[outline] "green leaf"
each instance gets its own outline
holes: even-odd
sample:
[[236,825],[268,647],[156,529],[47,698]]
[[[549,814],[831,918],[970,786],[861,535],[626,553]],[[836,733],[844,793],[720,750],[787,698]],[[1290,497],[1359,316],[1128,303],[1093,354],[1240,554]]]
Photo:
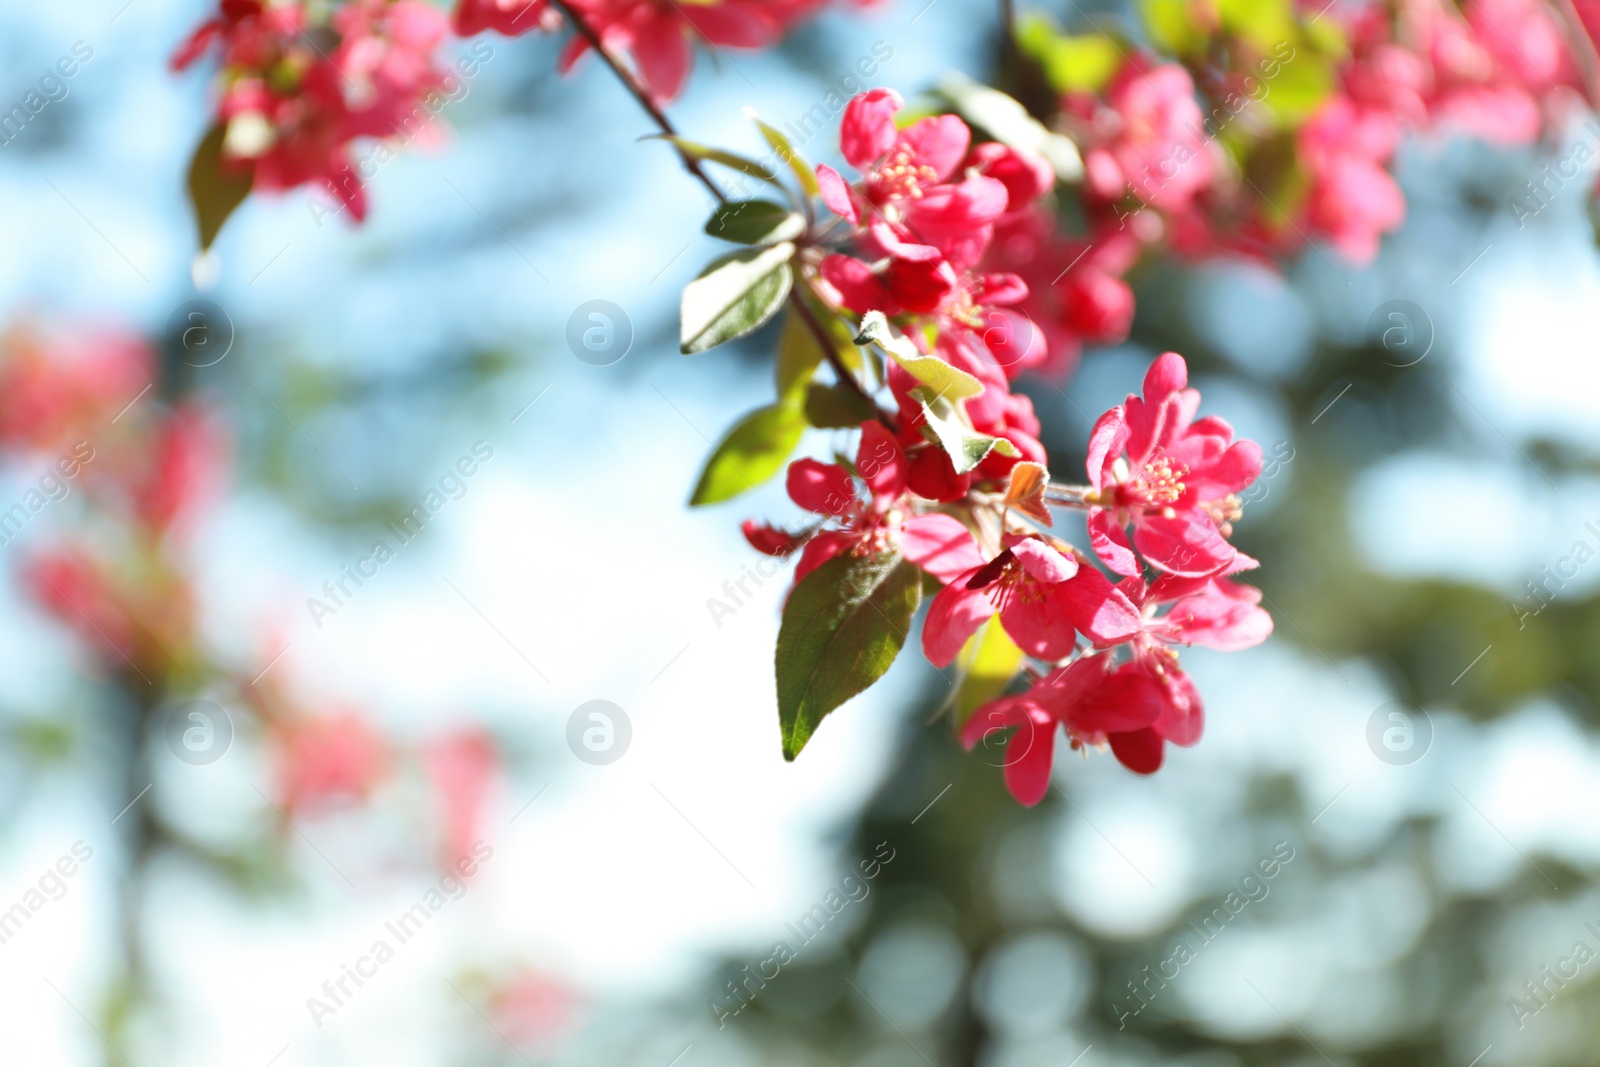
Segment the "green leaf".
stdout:
[[816,370],[825,357],[823,349],[801,316],[791,309],[785,318],[781,331],[775,363],[775,381],[778,398],[785,399],[802,397]]
[[788,266],[796,248],[792,243],[784,242],[770,247],[740,251],[714,261],[700,276],[685,287],[681,300],[680,350],[687,354],[703,351],[752,332],[773,316],[788,296],[792,283],[792,273]]
[[1332,64],[1308,45],[1301,44],[1290,61],[1281,64],[1275,77],[1261,82],[1267,90],[1261,101],[1285,128],[1296,128],[1308,118],[1335,89],[1336,77]]
[[746,112],[753,119],[769,144],[781,160],[787,164],[796,178],[805,196],[812,197],[820,195],[820,189],[814,172],[804,158],[800,156],[786,136],[778,130],[757,118],[752,110],[746,108]]
[[809,386],[805,399],[804,410],[806,421],[812,426],[825,429],[852,429],[878,416],[875,407],[858,392],[843,385],[826,386],[814,383]]
[[1296,24],[1288,0],[1218,0],[1217,9],[1223,29],[1245,39],[1264,52],[1272,49],[1274,45],[1293,38]]
[[955,472],[960,475],[970,472],[993,450],[1012,457],[1021,455],[1011,441],[980,433],[971,428],[962,409],[947,397],[934,394],[927,386],[912,389],[911,395],[921,403],[927,422],[922,429],[924,436],[944,449],[950,457]]
[[999,618],[995,615],[966,642],[955,663],[962,673],[955,692],[954,701],[956,727],[958,732],[977,708],[999,696],[1021,667],[1025,655],[1001,626]]
[[986,130],[997,140],[1016,148],[1034,152],[1044,157],[1051,165],[1060,181],[1071,183],[1081,180],[1083,173],[1082,159],[1077,147],[1070,139],[1045,127],[1030,115],[1022,104],[1004,93],[957,74],[951,74],[940,83],[939,90],[967,121]]
[[208,250],[228,218],[249,194],[253,182],[254,166],[236,170],[223,167],[222,152],[226,129],[224,124],[218,123],[207,132],[197,147],[188,171],[187,186],[195,216],[201,252]]
[[1141,17],[1148,34],[1158,49],[1171,55],[1182,56],[1194,54],[1203,49],[1207,36],[1196,23],[1191,12],[1191,0],[1143,0],[1139,5]]
[[807,423],[799,405],[780,402],[760,408],[746,415],[731,429],[709,457],[690,501],[695,506],[710,504],[726,500],[755,487],[778,472],[801,439]]
[[673,144],[680,152],[697,161],[712,161],[773,185],[779,185],[776,175],[755,160],[680,137],[663,134],[652,134],[643,139],[661,139]]
[[1019,48],[1038,62],[1053,87],[1060,92],[1098,92],[1107,84],[1123,63],[1123,52],[1115,40],[1099,34],[1076,36],[1061,33],[1044,16],[1032,15],[1021,20],[1017,33]]
[[979,379],[936,357],[920,353],[909,339],[895,333],[882,312],[873,310],[863,318],[859,335],[855,339],[857,344],[875,343],[903,367],[932,390],[933,394],[953,400],[957,400],[980,395],[984,388]]
[[708,235],[737,243],[750,245],[789,240],[799,235],[805,228],[804,218],[782,205],[764,200],[749,200],[724,203],[718,207],[704,228]]
[[775,664],[783,753],[786,760],[794,760],[826,715],[871,685],[888,670],[904,643],[921,596],[921,571],[893,551],[872,556],[840,555],[816,568],[794,588],[787,601],[777,642]]

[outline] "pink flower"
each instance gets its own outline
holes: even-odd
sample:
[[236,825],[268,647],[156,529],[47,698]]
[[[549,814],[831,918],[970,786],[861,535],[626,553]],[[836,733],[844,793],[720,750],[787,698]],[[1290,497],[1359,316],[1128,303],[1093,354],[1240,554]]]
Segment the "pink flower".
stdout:
[[1097,107],[1083,100],[1069,101],[1069,109],[1088,119],[1087,150],[1084,155],[1085,189],[1102,200],[1115,201],[1131,194],[1152,207],[1175,213],[1187,210],[1195,198],[1212,183],[1214,166],[1193,81],[1185,68],[1172,62],[1152,65],[1137,61],[1125,64],[1105,90],[1104,104]]
[[[631,55],[640,82],[657,103],[667,103],[681,94],[693,62],[692,41],[704,41],[712,46],[751,49],[767,47],[781,38],[786,23],[807,8],[794,3],[765,3],[758,0],[719,0],[715,2],[679,4],[671,0],[581,0],[573,6],[598,34],[607,49]],[[560,69],[565,72],[590,49],[587,40],[580,35],[572,37],[562,54]]]
[[452,27],[458,35],[465,37],[491,31],[507,36],[511,36],[538,29],[553,29],[554,13],[545,0],[459,0],[452,15]]
[[[1145,728],[1128,734],[1112,734],[1107,740],[1120,761],[1132,771],[1149,774],[1160,768],[1166,741],[1186,747],[1200,740],[1205,712],[1200,694],[1180,665],[1174,646],[1198,645],[1234,652],[1257,645],[1272,633],[1272,617],[1259,607],[1260,591],[1217,576],[1200,579],[1163,577],[1148,586],[1139,578],[1127,578],[1119,586],[1140,609],[1142,622],[1139,633],[1126,644],[1132,657],[1107,678],[1117,698],[1156,706],[1159,712]],[[1155,614],[1163,606],[1168,607],[1164,616]]]
[[1134,317],[1134,294],[1122,277],[1137,261],[1141,251],[1140,240],[1127,228],[1103,223],[1082,241],[1057,236],[1055,216],[1040,205],[1009,216],[997,225],[982,268],[1019,275],[1027,288],[1027,296],[1015,309],[1044,334],[1031,356],[1005,366],[1008,377],[1014,378],[1025,369],[1052,377],[1063,377],[1075,367],[1085,344],[1115,344],[1126,339]]
[[363,801],[389,770],[389,746],[366,718],[351,710],[317,718],[296,719],[278,724],[278,794],[285,809],[292,812],[309,807],[322,807],[334,801]]
[[1003,767],[1006,784],[1015,799],[1027,807],[1037,804],[1048,791],[1058,725],[1065,727],[1073,748],[1107,744],[1116,738],[1146,731],[1162,711],[1148,689],[1127,690],[1111,671],[1111,655],[1102,653],[1082,657],[1040,679],[1024,694],[999,698],[976,710],[962,730],[963,745],[970,750],[982,741],[986,747],[1000,730],[1016,727],[1006,744]]
[[23,586],[33,600],[48,611],[90,648],[105,650],[104,661],[113,671],[126,665],[126,660],[139,657],[139,629],[106,567],[92,555],[75,545],[59,544],[27,559],[20,575]]
[[1405,217],[1405,203],[1400,188],[1386,168],[1398,139],[1399,125],[1385,112],[1359,106],[1345,96],[1336,96],[1327,101],[1298,132],[1301,160],[1311,180],[1306,209],[1309,227],[1329,237],[1335,247],[1354,262],[1366,264],[1376,257],[1382,233],[1397,229]]
[[198,406],[186,406],[167,415],[158,427],[149,455],[149,465],[134,488],[134,504],[140,518],[154,533],[185,532],[192,524],[201,508],[210,501],[218,488],[225,459],[226,444],[219,426]]
[[[875,421],[863,423],[855,465],[869,492],[869,500],[858,498],[851,473],[842,466],[805,458],[790,463],[787,479],[788,494],[797,505],[835,522],[835,528],[820,529],[807,540],[794,574],[797,583],[822,563],[848,551],[868,556],[896,547],[904,556],[944,582],[982,562],[971,536],[956,518],[938,513],[908,518],[904,513],[910,473],[907,455],[887,429]],[[762,532],[762,541],[778,531]]]
[[0,392],[6,399],[0,406],[0,445],[15,449],[33,448],[68,451],[82,439],[90,449],[113,418],[151,382],[154,375],[154,357],[145,342],[129,333],[89,330],[37,332],[25,326],[8,331],[0,341]]
[[923,648],[928,660],[941,669],[951,664],[967,640],[997,612],[1003,629],[1027,655],[1047,661],[1061,660],[1074,650],[1079,631],[1097,644],[1125,640],[1139,631],[1138,614],[1132,603],[1093,566],[1081,565],[1076,557],[1038,537],[1007,535],[1004,549],[992,560],[955,575],[933,601],[923,630]]
[[[891,240],[934,246],[957,270],[976,264],[989,240],[994,222],[1008,210],[1011,194],[1006,183],[996,178],[976,175],[952,182],[969,146],[972,134],[964,122],[955,115],[929,116],[900,131],[893,120],[903,104],[901,96],[892,89],[880,88],[857,95],[847,104],[841,124],[841,150],[847,161],[864,175],[861,183],[853,187],[833,168],[819,164],[817,173],[824,200],[837,215],[858,226],[868,214],[892,225]],[[1019,192],[1027,181],[1019,174],[1020,163],[1008,169]],[[882,233],[874,232],[880,242],[886,241]]]
[[424,748],[424,760],[438,796],[442,828],[440,862],[442,868],[453,871],[458,861],[470,855],[478,839],[483,809],[500,764],[493,739],[481,728],[466,728],[433,740]]
[[[1194,421],[1200,400],[1199,391],[1187,387],[1187,368],[1182,356],[1168,352],[1153,363],[1145,377],[1142,398],[1132,396],[1100,417],[1090,435],[1087,468],[1093,490],[1088,525],[1094,550],[1113,571],[1131,577],[1140,573],[1133,547],[1158,571],[1185,576],[1205,576],[1229,568],[1240,555],[1225,539],[1241,507],[1236,495],[1259,475],[1262,463],[1260,446],[1250,441],[1233,441],[1232,427],[1216,416]],[[1131,546],[1123,527],[1134,526]]]

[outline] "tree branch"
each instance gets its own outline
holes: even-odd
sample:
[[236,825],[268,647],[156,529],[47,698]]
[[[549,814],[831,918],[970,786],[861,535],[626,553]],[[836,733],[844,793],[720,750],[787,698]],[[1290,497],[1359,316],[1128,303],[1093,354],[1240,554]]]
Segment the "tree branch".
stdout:
[[[674,125],[632,73],[607,47],[597,31],[565,0],[550,0],[551,4],[572,24],[575,30],[603,60],[635,100],[653,120],[661,132],[671,138],[679,137]],[[791,305],[813,335],[840,381],[847,384],[876,410],[878,420],[893,431],[895,427],[893,420],[865,390],[857,378],[844,365],[831,338],[806,305],[804,297],[798,289],[792,289],[789,298]],[[674,143],[681,161],[690,174],[702,183],[720,203],[729,203],[728,196],[706,172],[699,160]]]

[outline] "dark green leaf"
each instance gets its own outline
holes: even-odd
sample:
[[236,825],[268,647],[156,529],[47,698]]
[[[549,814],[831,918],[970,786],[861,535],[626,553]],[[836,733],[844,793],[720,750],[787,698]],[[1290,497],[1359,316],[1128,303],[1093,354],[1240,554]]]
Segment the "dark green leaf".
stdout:
[[804,406],[805,417],[808,423],[816,428],[833,429],[857,428],[863,422],[877,417],[876,408],[858,392],[843,385],[826,386],[813,383],[808,388]]
[[708,459],[691,499],[691,505],[705,505],[727,500],[764,482],[780,470],[799,441],[806,426],[805,417],[797,404],[779,402],[753,411],[740,420],[730,431]]
[[804,231],[805,223],[802,217],[785,206],[766,200],[731,201],[719,206],[706,224],[705,231],[708,235],[736,243],[752,245],[792,239]]
[[789,595],[777,643],[775,662],[783,752],[786,760],[795,759],[826,715],[871,685],[888,670],[904,643],[921,595],[921,571],[893,551],[868,558],[846,553],[828,561],[806,576]]
[[245,167],[238,170],[224,168],[221,157],[226,127],[220,123],[209,129],[198,145],[189,168],[187,182],[189,195],[194,210],[201,252],[209,249],[229,216],[247,197],[253,183],[253,167]]
[[745,250],[718,259],[684,289],[681,300],[681,351],[685,353],[699,352],[748,334],[763,324],[776,312],[788,295],[792,284],[792,275],[789,264],[795,250],[793,243],[785,242],[768,248]]

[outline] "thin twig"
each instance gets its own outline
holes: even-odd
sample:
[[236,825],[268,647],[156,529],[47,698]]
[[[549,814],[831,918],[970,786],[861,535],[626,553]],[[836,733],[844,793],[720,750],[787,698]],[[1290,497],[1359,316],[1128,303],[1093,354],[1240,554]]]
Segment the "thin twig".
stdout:
[[[669,119],[634,76],[616,57],[604,43],[597,31],[565,0],[550,0],[551,4],[573,25],[577,33],[585,39],[664,134],[675,139],[679,135]],[[727,203],[729,198],[692,155],[674,143],[675,148],[688,172],[701,182],[720,203]]]
[[[673,145],[687,171],[702,183],[721,204],[729,203],[728,196],[706,172],[698,159],[676,143],[677,129],[636,78],[607,47],[596,30],[565,0],[551,0],[552,5],[571,22],[575,29],[599,55],[635,100],[647,113],[663,134],[673,139]],[[790,303],[817,341],[838,378],[874,408],[878,419],[893,432],[894,422],[877,404],[855,376],[844,365],[831,338],[806,305],[800,290],[790,290]]]

